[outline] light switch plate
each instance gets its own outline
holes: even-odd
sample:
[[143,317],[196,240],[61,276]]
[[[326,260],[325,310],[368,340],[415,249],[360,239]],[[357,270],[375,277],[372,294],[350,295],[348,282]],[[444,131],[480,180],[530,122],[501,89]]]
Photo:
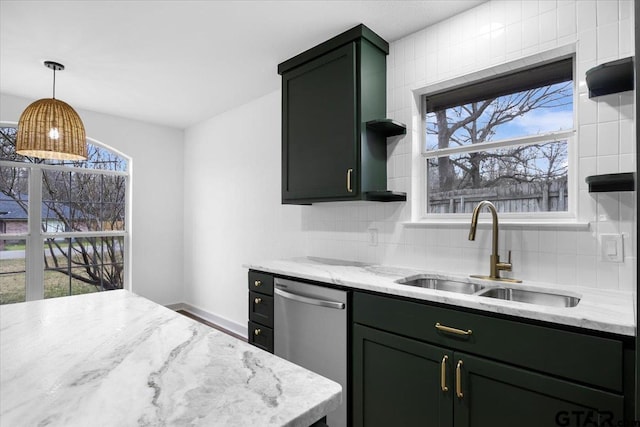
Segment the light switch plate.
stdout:
[[369,246],[377,246],[378,244],[378,229],[376,228],[370,227],[372,228],[368,228],[368,240]]
[[623,262],[624,258],[623,249],[623,236],[620,234],[600,234],[600,252],[602,261],[609,262]]

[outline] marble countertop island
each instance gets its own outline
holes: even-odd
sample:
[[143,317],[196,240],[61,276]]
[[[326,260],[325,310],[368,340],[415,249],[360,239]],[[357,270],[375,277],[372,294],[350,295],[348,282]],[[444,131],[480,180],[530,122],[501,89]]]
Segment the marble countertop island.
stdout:
[[[471,278],[466,275],[458,275],[445,272],[432,272],[406,268],[310,257],[299,257],[290,259],[249,263],[244,267],[266,272],[305,279],[352,288],[446,304],[513,316],[629,336],[635,336],[636,327],[635,308],[635,295],[631,292],[558,285],[526,281],[519,284],[510,284]],[[399,279],[428,273],[436,277],[480,284],[484,286],[506,286],[550,293],[561,293],[581,299],[576,307],[556,307],[512,301],[508,301],[480,296],[409,286],[396,283]]]
[[341,386],[336,383],[127,291],[120,290],[0,306],[0,426],[193,426],[308,426],[336,408],[341,400]]

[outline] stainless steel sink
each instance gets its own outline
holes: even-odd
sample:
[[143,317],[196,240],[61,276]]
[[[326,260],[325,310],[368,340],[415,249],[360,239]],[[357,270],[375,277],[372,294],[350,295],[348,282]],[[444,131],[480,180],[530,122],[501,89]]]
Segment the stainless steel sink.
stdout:
[[439,278],[433,275],[423,274],[424,275],[411,276],[396,281],[396,283],[404,285],[425,288],[445,291],[466,294],[473,294],[483,289],[483,286],[473,283]]
[[504,300],[556,307],[576,307],[580,301],[579,297],[567,295],[542,292],[536,291],[502,287],[490,288],[477,294],[480,296]]

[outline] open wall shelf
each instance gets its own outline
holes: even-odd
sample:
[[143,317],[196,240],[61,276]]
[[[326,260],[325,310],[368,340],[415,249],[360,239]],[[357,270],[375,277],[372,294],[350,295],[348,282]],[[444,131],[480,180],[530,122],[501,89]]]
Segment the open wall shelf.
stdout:
[[402,135],[406,135],[406,125],[391,119],[379,119],[377,120],[371,120],[366,123],[367,128],[387,137]]
[[631,172],[627,173],[618,173],[588,176],[585,180],[589,187],[589,192],[603,192],[626,191],[635,191],[635,174]]
[[589,91],[589,98],[632,90],[634,89],[634,57],[629,57],[601,64],[590,69],[586,73],[586,80]]

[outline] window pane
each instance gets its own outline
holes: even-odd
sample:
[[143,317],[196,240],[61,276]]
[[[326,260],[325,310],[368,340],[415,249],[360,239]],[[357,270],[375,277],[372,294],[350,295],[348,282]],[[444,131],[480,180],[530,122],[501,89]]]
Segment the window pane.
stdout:
[[551,85],[441,110],[426,114],[426,151],[480,144],[485,142],[509,139],[572,129],[573,125],[573,81]]
[[90,238],[62,239],[49,238],[45,240],[45,298],[117,289],[122,289],[124,281],[123,267],[124,237],[92,237]]
[[0,127],[0,160],[8,160],[17,162],[36,163],[59,165],[70,165],[76,167],[126,172],[128,167],[127,160],[114,153],[107,149],[91,143],[87,143],[87,151],[88,157],[86,161],[53,160],[51,159],[38,159],[17,154],[15,150],[16,144],[16,136],[17,130],[13,127]]
[[25,240],[7,240],[0,238],[0,304],[5,304],[19,302],[24,302],[26,298],[26,272],[25,249]]
[[472,212],[476,204],[482,200],[492,200],[499,212],[521,212],[568,211],[568,198],[567,173],[568,169],[567,140],[540,144],[506,148],[481,152],[457,154],[449,156],[427,159],[428,199],[428,213],[449,213]]
[[60,231],[80,231],[125,230],[125,204],[126,178],[122,176],[106,176],[89,173],[65,172],[44,170],[43,175],[43,199],[45,207],[43,213],[43,220],[47,225],[47,230],[51,232]]
[[122,176],[103,176],[101,202],[99,217],[101,222],[102,230],[125,230],[125,215],[126,177]]
[[28,233],[28,184],[29,172],[27,168],[16,167],[0,166],[0,234],[19,234]]

